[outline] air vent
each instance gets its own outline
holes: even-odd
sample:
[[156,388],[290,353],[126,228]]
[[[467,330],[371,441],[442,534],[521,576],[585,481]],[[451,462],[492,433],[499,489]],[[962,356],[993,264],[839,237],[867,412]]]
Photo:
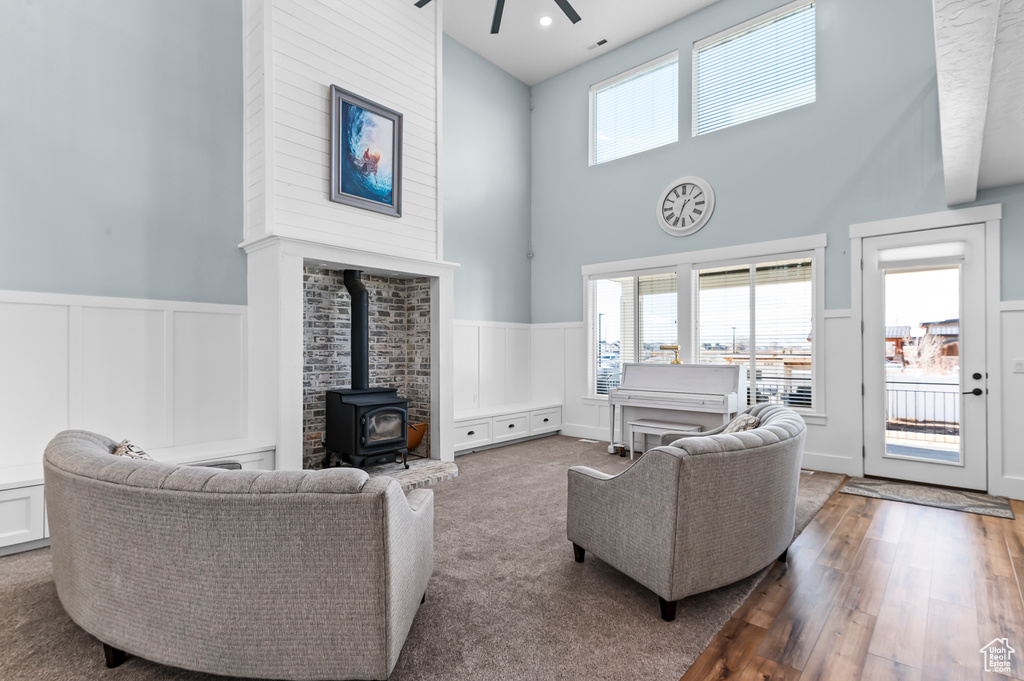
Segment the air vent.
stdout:
[[607,39],[602,39],[600,40],[594,44],[590,45],[587,49],[589,50],[593,50],[604,45],[608,42]]

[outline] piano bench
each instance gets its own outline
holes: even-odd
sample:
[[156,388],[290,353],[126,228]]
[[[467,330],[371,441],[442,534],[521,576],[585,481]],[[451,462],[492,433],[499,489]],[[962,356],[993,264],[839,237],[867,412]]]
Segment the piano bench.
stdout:
[[700,425],[685,424],[647,419],[640,419],[628,422],[627,435],[631,461],[634,457],[634,434],[642,434],[644,438],[644,450],[646,450],[646,435],[656,435],[660,437],[669,434],[678,434],[698,432],[702,429]]

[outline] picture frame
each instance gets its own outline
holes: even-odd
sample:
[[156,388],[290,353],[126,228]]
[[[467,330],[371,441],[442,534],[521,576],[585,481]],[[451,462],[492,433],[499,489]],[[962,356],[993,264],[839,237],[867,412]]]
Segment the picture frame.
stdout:
[[402,172],[403,114],[393,110],[332,84],[330,88],[331,113],[330,146],[330,200],[336,202],[395,217],[402,216]]

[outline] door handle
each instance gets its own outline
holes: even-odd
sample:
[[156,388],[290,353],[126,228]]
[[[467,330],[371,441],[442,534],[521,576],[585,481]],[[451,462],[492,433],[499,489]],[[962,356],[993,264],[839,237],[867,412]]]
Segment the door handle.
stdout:
[[981,373],[976,372],[972,374],[972,378],[975,380],[981,380],[983,376],[982,375]]
[[983,394],[983,390],[980,388],[976,388],[972,390],[967,392],[963,392],[962,394],[967,395],[974,395],[979,396]]

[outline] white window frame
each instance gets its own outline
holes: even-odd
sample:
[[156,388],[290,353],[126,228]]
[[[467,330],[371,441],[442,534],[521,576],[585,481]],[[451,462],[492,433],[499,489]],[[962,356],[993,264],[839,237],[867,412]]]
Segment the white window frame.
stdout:
[[[598,340],[595,330],[596,325],[591,318],[593,307],[593,289],[592,282],[599,280],[631,277],[638,281],[633,288],[633,296],[632,307],[634,316],[632,321],[633,347],[639,350],[640,344],[639,331],[639,277],[643,276],[674,273],[677,278],[677,289],[680,275],[676,267],[663,267],[650,269],[604,273],[584,277],[585,317],[588,321],[587,326],[588,358],[588,398],[606,400],[608,396],[596,394],[597,374]],[[677,318],[677,337],[682,334],[682,327],[679,323]]]
[[[747,266],[775,261],[811,259],[812,299],[811,361],[812,373],[811,396],[811,407],[791,407],[796,411],[803,414],[817,414],[819,399],[817,388],[821,375],[818,364],[819,350],[818,334],[820,327],[818,309],[818,301],[823,292],[818,290],[818,272],[821,268],[821,263],[814,250],[775,254],[758,257],[696,263],[692,265],[691,281],[693,301],[692,331],[694,340],[689,358],[689,362],[699,362],[699,322],[700,318],[699,293],[699,271],[706,269]],[[751,357],[747,364],[748,394],[745,398],[749,407],[749,396],[756,393],[756,333],[755,304],[750,305]],[[756,294],[752,274],[750,297],[753,304]],[[755,390],[748,389],[752,382]]]
[[[595,100],[597,91],[617,82],[628,79],[639,73],[656,67],[673,60],[679,62],[679,50],[674,50],[668,53],[646,62],[626,71],[610,77],[590,86],[589,97],[589,166],[595,166]],[[629,157],[636,154],[630,154],[607,162]],[[679,103],[677,100],[677,124]],[[661,146],[643,151],[650,151]],[[678,129],[676,143],[679,138]]]
[[[771,21],[780,16],[809,5],[814,5],[817,13],[817,0],[795,0],[787,4],[716,33],[693,43],[692,54],[691,107],[691,137],[698,137],[698,55],[699,51],[716,43],[724,41],[760,25]],[[701,134],[709,134],[755,120],[764,116],[742,121],[706,132]],[[778,113],[800,107],[792,107],[773,113]],[[817,44],[814,51],[817,58]]]
[[770,260],[784,260],[811,257],[812,261],[812,289],[813,303],[812,328],[812,408],[794,408],[811,424],[824,425],[826,421],[825,348],[824,327],[824,271],[827,234],[820,234],[779,240],[588,265],[582,266],[584,317],[587,333],[587,391],[583,398],[586,404],[607,405],[607,396],[596,394],[596,354],[595,321],[592,317],[591,280],[676,272],[678,301],[677,329],[680,360],[693,363],[697,360],[697,323],[699,319],[697,273],[699,269],[721,266],[748,264]]

